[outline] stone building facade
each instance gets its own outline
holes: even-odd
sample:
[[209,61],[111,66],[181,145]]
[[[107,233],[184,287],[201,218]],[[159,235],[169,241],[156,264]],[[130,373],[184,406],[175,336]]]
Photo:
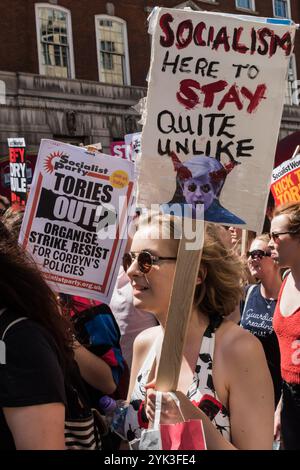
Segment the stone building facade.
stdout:
[[[298,0],[120,0],[116,1],[94,0],[51,0],[47,1],[23,0],[0,0],[0,159],[7,159],[7,137],[25,137],[29,154],[36,155],[41,138],[53,138],[76,144],[83,143],[101,142],[105,152],[109,152],[109,146],[112,141],[122,140],[125,134],[140,130],[138,113],[133,108],[146,93],[146,80],[150,56],[150,44],[147,29],[147,17],[154,5],[171,7],[188,6],[196,10],[210,10],[264,16],[290,16],[296,23],[300,23],[300,5]],[[300,109],[297,98],[297,79],[300,75],[300,42],[297,34],[295,51],[288,82],[286,104],[282,118],[281,137],[300,129]]]

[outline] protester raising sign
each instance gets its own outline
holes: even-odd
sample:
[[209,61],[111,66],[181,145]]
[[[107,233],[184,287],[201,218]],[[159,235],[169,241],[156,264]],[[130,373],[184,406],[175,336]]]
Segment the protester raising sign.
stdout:
[[272,180],[271,189],[274,199],[276,206],[284,203],[291,202],[300,202],[300,153],[295,152],[297,153],[293,158],[286,161],[272,171]]
[[269,23],[267,19],[223,14],[159,8],[151,17],[150,29],[153,34],[152,43],[152,53],[147,100],[146,119],[142,136],[142,157],[138,161],[139,178],[138,185],[138,206],[154,204],[190,203],[195,213],[198,205],[203,206],[205,220],[239,226],[260,232],[262,226],[284,98],[286,73],[294,41],[295,25]]
[[122,253],[125,246],[133,193],[133,164],[123,159],[118,159],[98,153],[93,154],[82,148],[49,140],[42,140],[30,194],[21,230],[20,241],[32,254],[47,280],[55,291],[109,302],[121,261]]

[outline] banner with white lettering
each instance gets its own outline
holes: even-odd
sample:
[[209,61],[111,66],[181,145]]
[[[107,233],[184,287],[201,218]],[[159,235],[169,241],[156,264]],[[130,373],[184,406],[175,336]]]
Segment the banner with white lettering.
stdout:
[[285,94],[285,79],[294,41],[295,25],[288,20],[279,20],[183,10],[160,8],[152,16],[150,27],[152,34],[152,51],[147,100],[146,119],[142,135],[142,156],[138,161],[138,206],[161,204],[167,209],[176,204],[183,208],[188,203],[192,209],[193,216],[197,216],[197,209],[203,208],[205,220],[261,231],[263,222]]
[[9,155],[10,169],[10,177],[11,199],[11,204],[16,204],[21,206],[25,206],[27,197],[27,182],[26,159],[26,146],[24,138],[8,138]]
[[46,279],[55,291],[94,299],[109,303],[127,239],[127,231],[130,220],[133,196],[134,164],[122,159],[116,159],[98,152],[94,153],[82,148],[50,140],[42,140],[40,148],[33,181],[24,217],[19,242],[30,251]]
[[120,157],[125,159],[127,158],[127,154],[126,145],[125,141],[116,141],[111,143],[110,148],[111,155],[114,156]]

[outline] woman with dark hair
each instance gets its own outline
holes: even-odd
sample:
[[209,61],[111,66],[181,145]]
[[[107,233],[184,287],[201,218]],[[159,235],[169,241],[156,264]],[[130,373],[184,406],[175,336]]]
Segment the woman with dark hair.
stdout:
[[[90,408],[84,401],[84,395],[73,356],[72,345],[73,340],[69,323],[61,316],[56,297],[44,280],[33,262],[17,243],[2,223],[0,223],[0,338],[1,344],[0,371],[0,449],[42,450],[53,449],[78,448],[82,442],[85,448],[98,448],[95,439],[94,419]],[[81,437],[77,440],[75,423],[82,425]]]
[[271,222],[271,239],[269,243],[272,259],[277,262],[280,268],[291,268],[284,280],[278,296],[278,301],[274,313],[273,326],[278,339],[281,357],[281,373],[283,381],[282,392],[282,399],[278,407],[275,419],[275,437],[278,437],[280,426],[284,450],[300,450],[300,430],[299,426],[300,420],[300,203],[289,203],[275,209],[273,218]]

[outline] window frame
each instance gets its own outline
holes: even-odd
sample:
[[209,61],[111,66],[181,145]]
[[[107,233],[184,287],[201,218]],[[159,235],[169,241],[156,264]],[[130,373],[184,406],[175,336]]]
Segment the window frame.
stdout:
[[288,16],[286,17],[284,17],[276,15],[275,10],[275,0],[272,0],[273,6],[273,13],[275,18],[284,18],[291,19],[291,9],[290,0],[285,0],[287,5],[287,12]]
[[[130,64],[129,57],[128,37],[127,28],[127,22],[121,18],[105,14],[99,14],[95,16],[95,26],[96,46],[97,54],[98,74],[99,82],[109,85],[122,86],[131,86]],[[101,40],[99,28],[99,21],[102,19],[109,20],[118,22],[122,24],[123,28],[124,52],[125,64],[125,68],[124,72],[125,76],[125,83],[122,85],[115,84],[104,81],[103,74],[101,67],[101,61],[100,59],[101,55],[100,42]]]
[[[74,58],[73,35],[72,26],[71,11],[66,8],[61,6],[48,3],[35,3],[35,20],[36,26],[37,44],[38,56],[39,70],[39,74],[47,77],[54,78],[75,79],[75,63]],[[71,75],[66,78],[62,77],[57,77],[45,74],[45,66],[43,63],[43,56],[42,43],[40,35],[40,28],[41,24],[39,16],[39,8],[45,8],[49,10],[58,10],[66,13],[67,21],[67,26],[68,30],[67,34],[69,51],[70,67],[69,75]]]
[[[285,96],[285,100],[284,104],[286,104],[292,106],[299,106],[299,95],[300,91],[297,86],[298,85],[297,72],[297,68],[296,57],[295,53],[292,53],[290,57],[290,61],[292,66],[292,70],[294,78],[294,80],[290,82],[291,84],[291,88],[290,93],[291,91],[291,96]],[[286,99],[287,97],[291,98],[289,103],[288,104]],[[288,82],[288,71],[287,73],[286,82]],[[295,86],[296,83],[296,88]]]
[[251,7],[249,8],[238,5],[238,0],[235,0],[235,3],[236,9],[246,11],[251,11],[253,12],[257,11],[255,9],[255,0],[250,0],[251,4]]
[[[199,6],[192,0],[185,0],[187,1],[182,1],[182,2],[173,6],[173,8],[178,9],[188,8],[189,7],[193,9],[194,7],[195,9],[195,11],[203,11],[200,6]],[[212,4],[212,5],[216,4],[218,5],[219,4],[219,0],[199,0],[200,3],[208,4]]]

